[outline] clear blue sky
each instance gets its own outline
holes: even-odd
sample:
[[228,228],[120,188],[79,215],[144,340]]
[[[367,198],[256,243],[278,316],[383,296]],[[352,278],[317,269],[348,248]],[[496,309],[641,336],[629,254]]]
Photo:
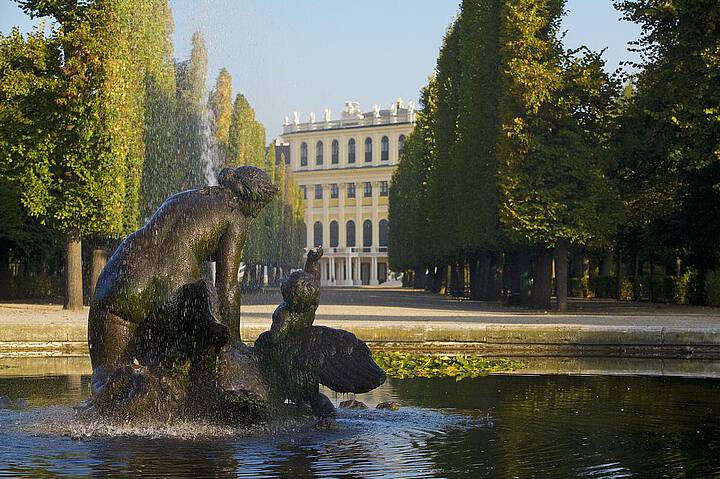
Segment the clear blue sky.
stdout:
[[[345,100],[357,100],[366,111],[376,102],[386,106],[397,97],[416,100],[420,89],[433,71],[443,35],[458,11],[458,0],[367,0],[359,1],[317,0],[171,0],[175,24],[174,40],[176,57],[185,58],[189,53],[192,31],[203,30],[208,44],[211,81],[223,65],[232,74],[234,91],[244,93],[256,110],[258,119],[266,126],[269,138],[279,134],[284,116],[298,110],[303,120],[311,110],[321,119],[323,108],[331,108],[335,118],[339,115]],[[610,0],[568,0],[563,29],[568,32],[564,42],[569,48],[584,44],[595,50],[607,48],[605,55],[609,71],[615,71],[620,61],[636,58],[627,52],[627,42],[638,38],[639,27],[619,20]],[[2,0],[0,7],[0,31],[6,33],[16,24],[25,32],[32,24],[11,0]]]

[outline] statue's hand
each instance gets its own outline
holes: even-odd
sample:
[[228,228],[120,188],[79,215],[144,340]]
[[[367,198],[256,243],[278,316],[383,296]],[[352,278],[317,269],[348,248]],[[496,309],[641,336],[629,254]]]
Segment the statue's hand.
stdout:
[[307,258],[309,262],[315,262],[319,260],[323,255],[324,252],[322,246],[318,246],[318,247],[313,248],[308,251]]

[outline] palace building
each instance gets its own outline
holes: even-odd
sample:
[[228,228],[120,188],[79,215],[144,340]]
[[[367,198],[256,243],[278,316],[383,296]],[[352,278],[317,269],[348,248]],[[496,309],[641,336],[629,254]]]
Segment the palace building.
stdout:
[[322,284],[326,286],[377,285],[388,279],[388,190],[392,174],[398,163],[407,135],[412,131],[415,120],[415,111],[412,101],[405,105],[400,98],[388,108],[383,110],[376,104],[371,112],[362,112],[358,103],[347,101],[340,119],[332,120],[330,110],[325,110],[322,120],[316,121],[314,113],[310,113],[308,122],[301,123],[296,112],[291,120],[285,117],[282,139],[288,144],[293,175],[303,194],[306,202],[305,216],[307,248],[322,245],[325,253],[322,262]]

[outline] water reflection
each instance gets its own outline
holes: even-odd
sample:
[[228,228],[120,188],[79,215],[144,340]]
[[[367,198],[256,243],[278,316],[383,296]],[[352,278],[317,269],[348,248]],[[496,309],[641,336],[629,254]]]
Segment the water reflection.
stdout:
[[470,381],[432,380],[391,381],[372,395],[358,397],[372,404],[393,399],[405,405],[400,411],[343,411],[336,427],[322,431],[305,422],[251,432],[192,423],[162,430],[147,425],[134,429],[92,430],[72,419],[70,406],[88,395],[86,376],[35,379],[0,379],[0,394],[27,398],[34,409],[24,412],[0,410],[0,477],[97,477],[120,476],[147,477],[449,477],[712,477],[720,474],[720,381],[676,378],[584,376],[492,376]]

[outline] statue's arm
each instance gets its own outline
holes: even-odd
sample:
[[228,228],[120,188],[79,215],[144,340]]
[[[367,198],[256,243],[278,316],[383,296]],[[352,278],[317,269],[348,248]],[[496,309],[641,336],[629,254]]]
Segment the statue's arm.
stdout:
[[289,325],[287,321],[289,313],[288,305],[283,301],[275,310],[272,316],[271,335],[272,341],[276,344],[282,341],[287,334]]
[[230,330],[230,342],[241,340],[240,329],[240,310],[241,302],[240,285],[237,279],[245,238],[244,228],[240,225],[232,224],[222,237],[218,247],[216,262],[216,287],[220,301],[220,307],[223,323],[227,325]]

